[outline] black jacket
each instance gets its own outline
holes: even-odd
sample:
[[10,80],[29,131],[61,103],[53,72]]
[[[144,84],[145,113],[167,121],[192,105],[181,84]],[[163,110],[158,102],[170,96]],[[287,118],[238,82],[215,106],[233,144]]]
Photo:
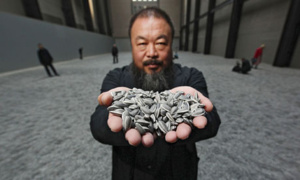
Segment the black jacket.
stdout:
[[51,55],[48,51],[47,49],[43,48],[41,49],[39,49],[37,55],[38,53],[39,60],[42,65],[48,65],[52,63],[53,59]]
[[[208,121],[207,126],[201,130],[194,128],[189,138],[185,141],[180,140],[173,144],[165,142],[165,140],[161,138],[157,138],[153,146],[149,148],[143,147],[143,144],[136,147],[130,146],[124,137],[124,132],[113,133],[107,125],[108,113],[106,107],[98,106],[91,118],[90,127],[91,127],[91,131],[95,139],[102,143],[112,145],[113,147],[113,168],[112,179],[120,179],[124,180],[135,179],[152,180],[165,179],[177,179],[181,180],[188,179],[188,180],[197,179],[198,160],[195,142],[212,137],[216,135],[220,124],[220,119],[215,107],[212,112],[206,114]],[[174,87],[181,86],[190,86],[201,92],[204,96],[208,97],[206,82],[201,72],[193,68],[182,67],[178,64],[174,64],[173,66],[175,74]],[[108,73],[103,82],[101,92],[104,92],[116,87],[124,86],[130,88],[135,87],[132,72],[130,66],[125,66],[125,67],[112,70]]]
[[112,54],[113,56],[117,56],[118,54],[118,48],[117,47],[113,47],[112,50]]

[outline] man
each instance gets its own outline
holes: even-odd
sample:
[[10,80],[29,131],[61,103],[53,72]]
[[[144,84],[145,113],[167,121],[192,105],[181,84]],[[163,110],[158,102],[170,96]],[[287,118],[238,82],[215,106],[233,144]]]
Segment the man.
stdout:
[[242,62],[241,73],[246,74],[251,70],[251,66],[249,60],[248,60],[244,58],[241,59]]
[[78,50],[79,52],[79,56],[82,61],[83,58],[83,48],[81,46]]
[[[172,42],[174,34],[174,28],[168,15],[163,11],[154,7],[150,7],[142,10],[132,17],[129,28],[129,34],[131,41],[133,61],[130,65],[115,69],[109,72],[105,78],[102,85],[101,93],[98,98],[99,104],[92,116],[90,124],[92,133],[95,139],[102,143],[112,145],[113,147],[113,166],[112,179],[120,179],[124,180],[131,179],[155,180],[164,179],[177,179],[181,180],[186,179],[197,179],[198,161],[197,153],[195,142],[212,137],[216,135],[220,124],[220,120],[216,110],[208,98],[207,86],[204,78],[201,72],[193,68],[182,67],[178,64],[173,64],[172,59]],[[119,90],[127,90],[134,87],[140,88],[144,90],[162,91],[169,90],[172,92],[181,91],[191,94],[198,93],[202,103],[205,104],[205,110],[209,112],[204,116],[195,117],[193,121],[193,131],[189,125],[183,123],[179,124],[176,131],[171,131],[166,134],[164,138],[157,137],[149,132],[141,136],[136,129],[131,129],[126,132],[121,131],[122,127],[122,119],[108,112],[106,108],[112,103],[112,97],[111,92]]]
[[265,47],[265,45],[263,44],[258,48],[256,50],[254,56],[252,59],[252,65],[253,65],[256,70],[259,64],[260,64],[262,60],[262,56],[263,50]]
[[115,63],[113,64],[118,63],[118,49],[116,45],[117,44],[113,44],[112,53],[113,59],[113,63]]
[[56,70],[52,64],[53,60],[52,56],[50,54],[47,49],[44,48],[42,44],[39,43],[38,46],[38,52],[37,52],[40,63],[43,65],[49,77],[52,77],[52,75],[50,71],[49,70],[48,66],[52,69],[53,73],[57,76],[59,76],[59,75]]

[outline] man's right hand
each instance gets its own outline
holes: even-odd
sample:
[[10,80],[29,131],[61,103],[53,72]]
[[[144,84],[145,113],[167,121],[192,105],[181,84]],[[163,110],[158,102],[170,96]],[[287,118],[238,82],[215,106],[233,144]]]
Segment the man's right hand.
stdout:
[[[153,134],[148,132],[142,136],[141,135],[136,129],[132,128],[125,133],[125,137],[129,144],[133,146],[138,146],[141,142],[145,147],[149,147],[152,146],[154,142],[154,138]],[[98,97],[98,101],[100,105],[107,106],[107,107],[111,105],[113,101],[113,96],[112,98],[111,92],[116,91],[122,91],[124,90],[128,92],[129,88],[123,87],[118,87],[106,92],[101,93]],[[122,130],[122,118],[111,113],[109,113],[107,123],[112,132],[118,132]]]

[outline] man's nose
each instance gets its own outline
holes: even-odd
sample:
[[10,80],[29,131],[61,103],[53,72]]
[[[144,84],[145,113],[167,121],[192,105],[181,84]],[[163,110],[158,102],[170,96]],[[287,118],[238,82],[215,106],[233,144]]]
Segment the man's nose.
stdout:
[[147,57],[152,58],[154,58],[158,56],[158,54],[154,44],[149,44],[147,48]]

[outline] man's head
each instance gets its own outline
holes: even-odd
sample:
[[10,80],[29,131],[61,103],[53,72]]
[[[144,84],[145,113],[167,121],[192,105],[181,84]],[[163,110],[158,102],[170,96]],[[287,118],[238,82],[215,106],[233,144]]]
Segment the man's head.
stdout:
[[135,66],[146,73],[151,74],[160,72],[172,64],[172,42],[174,34],[174,28],[172,24],[169,16],[163,11],[155,7],[151,7],[142,10],[133,16],[130,22],[129,32],[129,36],[131,41],[133,61]]
[[43,46],[40,42],[38,45],[39,50],[40,49],[44,48],[43,47]]

